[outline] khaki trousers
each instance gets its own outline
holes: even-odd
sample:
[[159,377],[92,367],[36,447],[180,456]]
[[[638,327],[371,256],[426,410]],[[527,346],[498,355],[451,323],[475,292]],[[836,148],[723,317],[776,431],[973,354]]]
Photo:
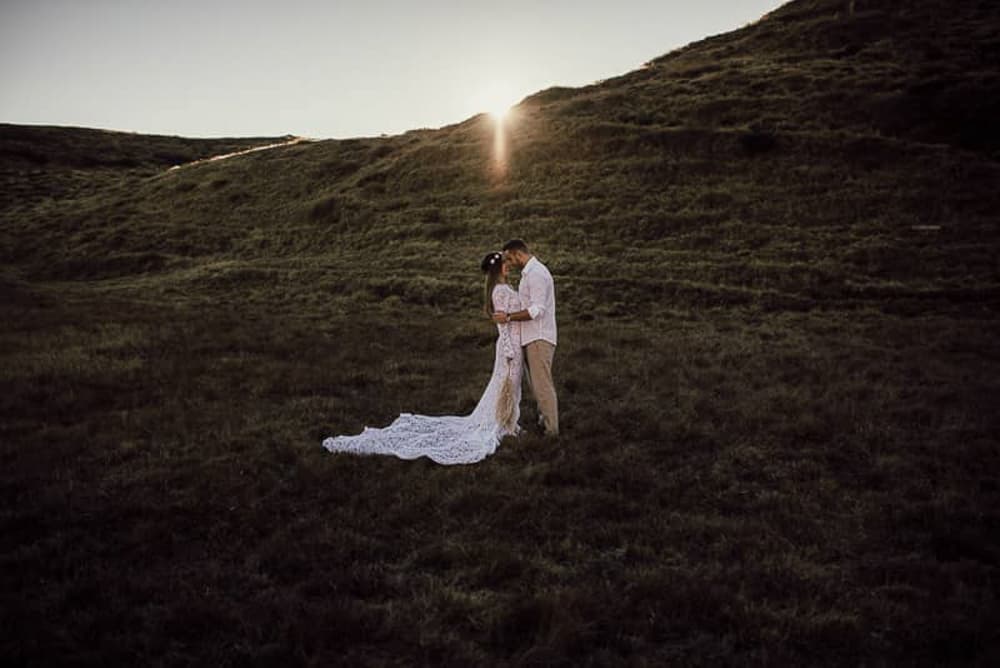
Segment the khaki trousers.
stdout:
[[536,401],[546,434],[552,436],[559,434],[558,402],[552,376],[552,367],[555,349],[554,345],[547,341],[538,340],[527,344],[524,348],[526,364],[525,373],[529,387]]

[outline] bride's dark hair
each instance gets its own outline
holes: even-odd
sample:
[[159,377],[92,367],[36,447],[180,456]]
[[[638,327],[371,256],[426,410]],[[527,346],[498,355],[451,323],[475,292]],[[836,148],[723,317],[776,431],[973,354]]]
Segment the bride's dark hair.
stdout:
[[487,254],[484,258],[481,264],[482,271],[486,274],[485,285],[485,298],[484,309],[488,317],[492,317],[494,311],[493,307],[492,294],[494,288],[500,280],[503,261],[503,255],[499,252],[494,251]]

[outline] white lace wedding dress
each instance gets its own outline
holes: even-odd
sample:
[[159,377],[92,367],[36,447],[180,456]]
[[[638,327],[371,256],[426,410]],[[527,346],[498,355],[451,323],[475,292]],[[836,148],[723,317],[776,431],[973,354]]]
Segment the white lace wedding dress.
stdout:
[[[523,364],[519,323],[499,324],[492,378],[473,412],[466,416],[431,416],[403,413],[391,424],[384,428],[366,427],[360,435],[328,437],[321,444],[329,451],[368,455],[372,454],[393,455],[403,459],[414,459],[425,456],[438,463],[446,465],[475,463],[494,453],[504,435],[517,435]],[[522,310],[518,294],[507,284],[495,286],[492,295],[494,310],[512,312]]]

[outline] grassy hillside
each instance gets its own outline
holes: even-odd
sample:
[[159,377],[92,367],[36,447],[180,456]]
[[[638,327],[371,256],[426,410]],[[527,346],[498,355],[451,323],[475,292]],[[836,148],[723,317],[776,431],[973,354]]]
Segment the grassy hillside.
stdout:
[[[988,1],[802,1],[792,2],[751,26],[690,45],[618,78],[579,89],[550,88],[522,101],[505,127],[505,159],[496,159],[496,125],[486,116],[393,137],[311,142],[168,170],[176,164],[279,140],[192,140],[67,129],[0,126],[0,417],[2,464],[0,654],[19,663],[361,665],[392,663],[519,664],[993,664],[1000,658],[999,541],[1000,263],[1000,140],[994,127],[1000,96],[1000,11]],[[528,432],[479,466],[461,467],[329,455],[318,446],[322,437],[388,423],[401,411],[455,415],[472,409],[489,376],[494,333],[479,311],[481,255],[513,236],[526,238],[555,274],[561,329],[555,372],[565,434],[555,443]]]

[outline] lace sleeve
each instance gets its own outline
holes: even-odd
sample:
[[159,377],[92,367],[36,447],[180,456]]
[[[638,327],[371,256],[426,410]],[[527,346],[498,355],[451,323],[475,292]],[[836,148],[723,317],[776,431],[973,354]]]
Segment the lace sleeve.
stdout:
[[[495,288],[492,297],[493,301],[494,311],[499,311],[510,313],[511,301],[511,292],[502,285]],[[515,355],[513,343],[511,339],[510,330],[512,326],[510,323],[498,324],[500,340],[504,356],[508,359],[513,359]]]

